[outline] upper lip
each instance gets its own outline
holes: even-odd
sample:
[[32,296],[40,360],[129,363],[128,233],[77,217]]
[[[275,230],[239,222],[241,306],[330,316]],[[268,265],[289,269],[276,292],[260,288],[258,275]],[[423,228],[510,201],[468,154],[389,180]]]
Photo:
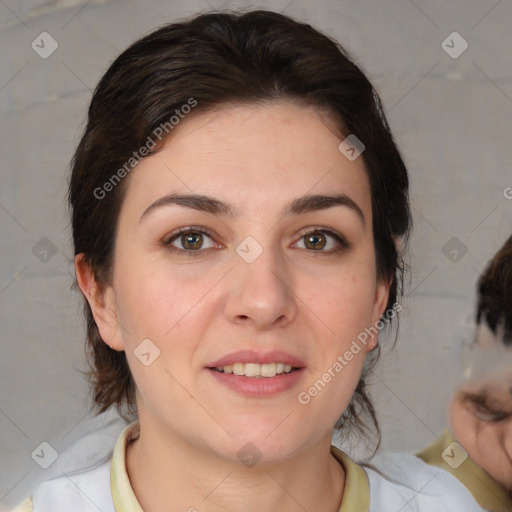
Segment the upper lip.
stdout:
[[300,368],[305,366],[304,362],[298,358],[282,351],[259,352],[251,350],[241,350],[227,355],[207,365],[208,368],[222,367],[235,364],[236,363],[254,363],[258,364],[275,363],[281,363],[288,364],[296,368]]

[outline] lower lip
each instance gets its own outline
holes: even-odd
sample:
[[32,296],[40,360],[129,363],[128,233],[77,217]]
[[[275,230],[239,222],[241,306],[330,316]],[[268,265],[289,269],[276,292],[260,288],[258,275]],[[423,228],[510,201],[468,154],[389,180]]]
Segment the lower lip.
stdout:
[[211,369],[207,369],[218,381],[237,392],[246,396],[255,397],[270,397],[293,388],[302,377],[304,368],[300,368],[290,373],[277,375],[273,377],[249,377],[223,373]]

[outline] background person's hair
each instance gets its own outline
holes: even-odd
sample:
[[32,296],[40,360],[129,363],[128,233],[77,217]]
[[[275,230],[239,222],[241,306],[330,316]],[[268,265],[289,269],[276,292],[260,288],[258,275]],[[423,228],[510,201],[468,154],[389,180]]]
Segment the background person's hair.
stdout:
[[512,235],[508,239],[488,264],[484,272],[478,280],[477,289],[478,299],[476,317],[477,323],[485,322],[495,335],[499,333],[500,329],[503,329],[503,343],[507,345],[512,345]]
[[[391,282],[387,312],[402,294],[405,267],[402,255],[407,243],[411,226],[407,171],[389,129],[378,95],[366,77],[339,44],[308,25],[271,11],[256,11],[243,14],[226,12],[200,15],[184,22],[166,25],[135,42],[115,60],[96,87],[89,109],[87,126],[73,158],[69,192],[75,255],[83,252],[99,283],[110,284],[117,222],[129,176],[120,182],[101,200],[93,192],[104,185],[146,141],[153,132],[192,97],[198,102],[191,115],[228,104],[266,103],[278,100],[289,100],[301,105],[310,105],[329,113],[336,122],[340,138],[354,133],[367,147],[362,155],[370,182],[377,277]],[[124,352],[113,351],[103,342],[86,300],[85,309],[93,394],[100,413],[115,404],[120,411],[125,404],[133,413],[136,409],[134,384]],[[367,358],[364,370],[351,402],[335,426],[339,428],[351,423],[364,434],[368,428],[360,416],[368,413],[380,439],[380,432],[373,406],[367,394],[365,379],[381,353],[380,346]]]

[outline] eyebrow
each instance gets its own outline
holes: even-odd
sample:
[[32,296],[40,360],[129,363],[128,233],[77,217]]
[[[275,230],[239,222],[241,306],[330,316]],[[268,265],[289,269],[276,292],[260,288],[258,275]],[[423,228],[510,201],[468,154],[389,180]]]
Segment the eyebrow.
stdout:
[[[177,205],[193,209],[215,215],[226,216],[233,218],[239,218],[242,214],[240,210],[232,204],[220,200],[206,195],[194,194],[171,194],[160,198],[147,207],[142,214],[140,220],[141,220],[155,210],[161,207],[172,205]],[[352,210],[359,216],[364,227],[366,220],[364,214],[358,204],[345,194],[329,195],[318,195],[306,195],[293,200],[283,209],[282,216],[291,214],[295,215],[322,210],[338,206],[344,206]]]
[[[492,409],[496,407],[496,400],[489,395],[487,391],[482,391],[478,392],[462,392],[462,400],[465,401],[471,402],[478,405]],[[512,402],[511,400],[505,403],[505,407]],[[512,388],[508,391],[512,394]],[[508,414],[512,415],[512,412],[508,413]]]

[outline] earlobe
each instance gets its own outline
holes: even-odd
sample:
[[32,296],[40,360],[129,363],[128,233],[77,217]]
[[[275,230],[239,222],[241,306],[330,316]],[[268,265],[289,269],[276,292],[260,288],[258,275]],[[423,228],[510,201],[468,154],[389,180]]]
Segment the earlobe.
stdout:
[[378,331],[372,335],[367,344],[368,353],[372,351],[377,347],[381,322],[381,318],[385,311],[388,300],[391,283],[384,280],[379,280],[376,287],[374,308],[372,318],[371,332]]
[[389,298],[389,294],[391,286],[391,282],[386,281],[382,280],[377,283],[376,296],[376,308],[378,312],[379,319],[384,315]]
[[90,266],[82,253],[75,256],[75,270],[79,286],[82,292],[89,304],[101,337],[105,343],[115,350],[124,350],[124,344],[119,327],[115,299],[112,287],[98,282]]

